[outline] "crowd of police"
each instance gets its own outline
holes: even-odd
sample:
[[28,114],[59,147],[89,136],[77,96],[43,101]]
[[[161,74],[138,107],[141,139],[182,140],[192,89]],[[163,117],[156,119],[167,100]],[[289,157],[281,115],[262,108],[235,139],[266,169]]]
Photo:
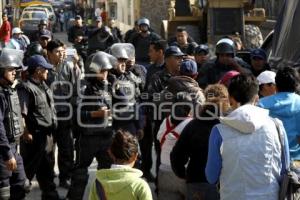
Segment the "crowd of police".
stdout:
[[[103,26],[101,16],[95,19],[95,25],[87,27],[83,25],[81,16],[76,16],[74,23],[68,31],[68,40],[78,52],[70,51],[63,42],[54,38],[46,26],[48,21],[41,20],[38,31],[29,36],[30,42],[23,39],[27,37],[17,28],[13,31],[14,47],[8,46],[2,49],[0,60],[0,175],[0,199],[23,199],[30,190],[30,182],[35,176],[42,192],[42,199],[60,199],[54,181],[54,153],[56,145],[58,150],[59,185],[68,189],[67,199],[82,199],[89,178],[88,169],[94,158],[98,159],[98,169],[109,168],[113,161],[108,152],[115,131],[121,129],[129,132],[139,138],[141,155],[136,167],[142,170],[147,181],[151,182],[155,179],[150,171],[152,167],[152,146],[154,142],[157,155],[157,172],[159,167],[161,142],[156,139],[156,135],[164,118],[168,116],[175,96],[180,93],[194,94],[192,100],[195,105],[201,105],[205,100],[202,89],[221,80],[223,84],[228,84],[225,74],[234,71],[238,73],[252,73],[256,76],[269,68],[266,61],[266,53],[258,48],[251,53],[251,61],[247,62],[235,56],[237,44],[232,38],[225,37],[216,44],[216,57],[211,58],[208,46],[204,44],[198,45],[188,34],[184,27],[177,27],[175,37],[166,42],[150,28],[150,21],[144,17],[136,21],[135,27],[122,36],[113,19],[109,20],[109,24]],[[181,111],[175,111],[180,115]]]

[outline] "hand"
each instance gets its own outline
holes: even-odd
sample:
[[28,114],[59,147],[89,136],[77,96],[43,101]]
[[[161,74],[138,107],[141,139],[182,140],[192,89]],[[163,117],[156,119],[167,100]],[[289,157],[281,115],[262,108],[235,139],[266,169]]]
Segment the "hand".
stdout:
[[13,157],[7,161],[5,161],[5,164],[8,170],[13,171],[15,171],[17,168],[17,163],[14,157]]
[[139,129],[137,132],[137,136],[138,140],[142,140],[144,136],[144,132],[143,129]]
[[33,139],[32,134],[31,135],[28,131],[27,133],[24,133],[23,136],[23,140],[27,143],[31,143]]
[[92,117],[94,118],[98,118],[107,117],[111,115],[111,113],[110,109],[107,109],[107,107],[103,107],[103,108],[98,109],[100,110],[94,111],[92,113]]

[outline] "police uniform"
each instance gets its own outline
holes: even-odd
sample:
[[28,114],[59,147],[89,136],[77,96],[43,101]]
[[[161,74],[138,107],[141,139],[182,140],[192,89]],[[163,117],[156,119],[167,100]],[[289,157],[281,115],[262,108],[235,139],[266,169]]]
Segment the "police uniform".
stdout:
[[[153,112],[151,111],[151,107],[149,108],[147,107],[143,110],[145,110],[146,122],[146,124],[144,128],[144,137],[139,141],[141,152],[142,163],[141,164],[141,170],[143,171],[143,175],[147,180],[149,182],[153,182],[154,178],[150,171],[151,171],[152,165],[152,152],[153,138],[153,123],[152,125],[153,119]],[[152,64],[148,67],[147,72],[146,78],[145,93],[145,97],[141,99],[144,102],[152,102],[152,99],[149,98],[149,94],[147,89],[149,84],[153,81],[152,76],[156,73],[163,70],[165,68],[165,64],[160,65],[154,64]]]
[[[167,85],[169,80],[172,76],[168,71],[166,66],[163,70],[157,72],[152,76],[148,86],[147,87],[148,94],[151,101],[156,104],[157,108],[160,107],[161,99],[160,93],[164,90]],[[160,126],[163,120],[163,119],[162,112],[163,109],[159,110],[159,109],[158,110],[156,117],[151,111],[147,113],[149,118],[153,119],[154,116],[153,125],[153,132],[155,149],[157,154],[156,167],[157,172],[160,164],[160,143],[156,138]],[[166,49],[165,54],[165,58],[169,57],[170,56],[179,56],[179,57],[184,55],[178,47],[174,46],[171,46]]]
[[[24,130],[21,113],[19,99],[16,91],[9,87],[0,86],[0,144],[1,148],[0,161],[0,199],[9,199],[9,193],[10,195],[10,199],[23,199],[25,196],[24,184],[26,179],[22,158],[17,151],[17,143],[20,137]],[[17,163],[17,168],[14,172],[7,170],[4,162],[14,157]]]
[[[9,199],[25,199],[25,193],[24,186],[26,178],[22,158],[17,151],[17,145],[20,137],[23,133],[24,129],[18,95],[15,89],[11,88],[11,85],[7,84],[0,84],[0,199],[8,200]],[[0,79],[6,80],[5,76],[4,78],[5,69],[10,68],[16,68],[21,67],[22,63],[23,55],[22,51],[15,50],[9,49],[3,49],[2,53],[0,57]],[[17,168],[13,171],[8,170],[6,166],[5,162],[13,158],[16,160]]]
[[[143,120],[140,111],[136,113],[136,109],[138,109],[138,99],[140,95],[140,89],[141,79],[133,74],[133,73],[129,71],[122,74],[109,74],[113,84],[113,96],[112,101],[114,108],[114,113],[115,117],[113,121],[113,129],[116,130],[121,129],[129,132],[135,135],[137,134],[137,131],[143,128]],[[138,114],[138,116],[135,115]]]
[[138,20],[138,25],[140,26],[144,25],[148,26],[148,35],[145,37],[140,34],[142,33],[137,32],[132,34],[132,35],[128,41],[129,42],[133,44],[136,50],[136,61],[138,64],[145,65],[145,66],[149,64],[150,60],[148,53],[149,53],[149,47],[151,42],[154,41],[160,40],[161,37],[157,34],[152,31],[150,31],[150,21],[146,18],[142,18]]
[[[108,116],[104,117],[93,117],[92,113],[100,110],[101,109],[111,109],[111,86],[107,80],[100,81],[93,77],[87,77],[87,84],[79,102],[76,117],[77,115],[77,122],[80,127],[80,134],[75,143],[76,155],[76,160],[74,169],[72,172],[71,185],[66,198],[73,200],[82,200],[89,176],[88,173],[88,168],[95,157],[98,163],[98,169],[106,168],[110,168],[112,161],[108,153],[108,150],[111,144],[113,135],[112,126],[112,118]],[[104,52],[96,52],[90,63],[89,71],[94,73],[99,70],[104,69],[108,70],[112,68],[111,63],[107,60],[116,58]]]
[[109,28],[105,26],[98,28],[91,33],[88,38],[88,55],[89,55],[96,52],[97,51],[104,51],[110,47],[113,43],[115,43],[113,35],[110,32]]
[[[32,136],[32,142],[23,141],[21,144],[21,152],[23,157],[26,174],[30,181],[36,174],[36,178],[42,191],[42,199],[49,200],[55,200],[60,199],[55,187],[53,170],[54,164],[50,155],[52,155],[51,148],[46,149],[49,145],[49,140],[57,126],[56,113],[54,106],[53,94],[51,90],[44,81],[38,82],[31,77],[20,85],[19,91],[21,97],[22,113],[25,119],[27,130]],[[39,66],[47,69],[51,69],[52,65],[48,64],[44,58],[39,55],[34,55],[28,61],[29,68]]]
[[[130,71],[124,71],[115,69],[111,71],[110,77],[113,84],[113,105],[114,117],[113,126],[114,130],[122,129],[136,135],[138,130],[141,130],[143,127],[143,121],[141,113],[141,110],[136,110],[139,109],[138,102],[140,95],[140,90],[142,82],[141,78],[137,76]],[[134,57],[135,48],[132,44],[128,43],[115,43],[110,49],[111,54],[117,58],[122,60],[126,60],[130,58]]]

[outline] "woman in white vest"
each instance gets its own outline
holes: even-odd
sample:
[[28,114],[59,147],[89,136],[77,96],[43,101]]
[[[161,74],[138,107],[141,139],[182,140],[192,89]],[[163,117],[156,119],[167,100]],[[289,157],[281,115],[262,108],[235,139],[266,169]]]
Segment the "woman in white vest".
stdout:
[[[278,200],[280,175],[284,161],[280,160],[282,151],[275,123],[269,116],[269,111],[255,106],[258,96],[258,83],[253,76],[247,75],[238,75],[232,79],[228,89],[230,104],[234,110],[226,117],[220,119],[220,123],[213,128],[210,137],[208,158],[206,168],[206,174],[207,180],[212,184],[220,181],[220,194],[221,200]],[[284,140],[285,152],[287,156],[288,148],[286,136],[282,123],[278,120]]]

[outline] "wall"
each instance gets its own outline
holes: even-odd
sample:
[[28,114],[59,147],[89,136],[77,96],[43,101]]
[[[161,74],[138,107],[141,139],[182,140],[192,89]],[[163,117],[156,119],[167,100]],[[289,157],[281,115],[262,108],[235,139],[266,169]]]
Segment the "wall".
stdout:
[[167,19],[168,13],[167,13],[170,2],[170,0],[141,0],[140,9],[140,17],[145,17],[149,19],[151,24],[151,28],[157,33],[160,33],[161,21],[165,19]]
[[134,23],[134,6],[135,0],[110,0],[106,2],[108,3],[107,4],[106,8],[108,12],[108,17],[112,17],[116,19],[116,23],[118,27],[122,30],[122,33],[124,33],[129,29],[131,29]]

